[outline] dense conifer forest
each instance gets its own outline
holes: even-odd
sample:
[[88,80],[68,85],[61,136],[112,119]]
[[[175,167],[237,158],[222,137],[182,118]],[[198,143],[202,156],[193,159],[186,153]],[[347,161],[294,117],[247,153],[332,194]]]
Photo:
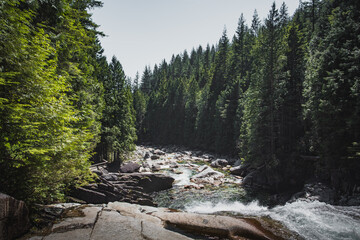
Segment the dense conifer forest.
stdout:
[[137,125],[139,140],[162,144],[177,144],[204,149],[223,154],[240,156],[244,162],[259,170],[264,179],[262,183],[275,192],[284,191],[292,187],[300,187],[308,178],[315,177],[330,184],[340,192],[349,192],[360,181],[358,172],[360,168],[360,65],[359,61],[360,35],[360,1],[314,0],[302,2],[292,17],[288,15],[286,5],[277,6],[273,3],[265,21],[261,22],[255,10],[250,26],[246,25],[243,15],[240,16],[236,33],[230,40],[225,30],[216,46],[201,46],[196,49],[172,57],[169,63],[165,61],[151,68],[147,67],[143,73],[140,86],[135,83],[134,98],[134,106],[137,113]]
[[279,192],[301,186],[308,178],[317,178],[328,183],[340,193],[347,193],[360,183],[360,40],[360,1],[320,0],[303,1],[292,17],[288,15],[286,5],[272,5],[265,21],[260,21],[256,11],[249,27],[241,12],[235,37],[228,36],[225,29],[217,45],[200,46],[190,52],[184,52],[145,70],[132,81],[127,77],[119,61],[114,57],[108,63],[98,39],[104,34],[99,32],[89,12],[92,8],[101,7],[102,2],[94,0],[1,0],[0,8],[0,191],[30,202],[50,202],[63,199],[66,191],[73,186],[80,185],[93,179],[89,169],[91,162],[105,159],[118,164],[126,158],[126,154],[134,149],[136,141],[158,144],[176,144],[239,157],[264,177],[264,184],[270,191]]

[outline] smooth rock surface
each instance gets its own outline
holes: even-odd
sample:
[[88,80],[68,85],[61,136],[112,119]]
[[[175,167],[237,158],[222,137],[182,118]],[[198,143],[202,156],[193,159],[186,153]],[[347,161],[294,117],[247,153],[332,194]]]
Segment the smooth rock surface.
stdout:
[[68,240],[72,239],[77,240],[86,240],[90,239],[91,233],[92,233],[92,229],[90,228],[86,228],[82,229],[77,229],[65,232],[58,233],[54,233],[48,236],[46,236],[42,239],[45,240]]
[[76,210],[72,210],[73,212],[70,211],[68,214],[81,215],[77,217],[70,217],[66,218],[62,221],[59,223],[53,225],[52,230],[54,232],[62,232],[71,229],[92,228],[94,225],[97,219],[98,215],[102,209],[101,207],[86,207],[82,208],[77,208]]
[[[70,211],[66,212],[63,220],[59,223],[55,224],[50,233],[46,236],[33,236],[26,239],[39,240],[63,240],[67,239],[84,240],[171,240],[185,240],[194,239],[182,234],[178,231],[171,231],[174,229],[185,231],[199,236],[203,234],[210,237],[234,239],[281,239],[265,229],[255,219],[243,219],[225,216],[205,215],[193,213],[179,212],[165,208],[158,208],[120,202],[114,202],[106,205],[82,206],[76,207]],[[76,216],[79,212],[83,214]]]

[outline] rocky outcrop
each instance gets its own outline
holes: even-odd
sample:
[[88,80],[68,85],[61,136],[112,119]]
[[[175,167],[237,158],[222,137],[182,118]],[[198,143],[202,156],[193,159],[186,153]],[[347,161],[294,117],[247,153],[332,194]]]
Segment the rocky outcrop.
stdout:
[[164,190],[171,188],[174,181],[172,177],[161,174],[147,173],[109,173],[105,170],[100,168],[92,172],[98,173],[98,182],[74,189],[73,190],[70,195],[74,198],[83,201],[94,204],[106,203],[116,201],[121,201],[152,206],[156,205],[153,201],[151,196],[148,193]]
[[25,233],[29,229],[30,225],[28,214],[29,213],[25,203],[5,194],[0,193],[0,239],[13,239],[20,236]]
[[137,186],[141,187],[143,192],[148,193],[150,193],[164,190],[169,189],[171,188],[174,181],[174,178],[171,177],[163,174],[149,173],[134,173],[132,174],[123,174],[119,176],[119,181],[130,182],[132,182]]
[[[118,239],[123,240],[133,239],[140,240],[165,240],[169,239],[176,240],[202,239],[205,237],[213,239],[223,238],[232,239],[283,239],[266,229],[255,219],[237,218],[224,216],[204,215],[192,213],[178,212],[169,209],[144,206],[120,202],[113,202],[106,205],[82,206],[75,207],[65,212],[62,220],[52,226],[50,232],[45,236],[31,236],[26,239],[53,240],[67,239],[88,240],[95,240],[99,239],[106,240]],[[192,238],[185,235],[185,233],[192,234]]]

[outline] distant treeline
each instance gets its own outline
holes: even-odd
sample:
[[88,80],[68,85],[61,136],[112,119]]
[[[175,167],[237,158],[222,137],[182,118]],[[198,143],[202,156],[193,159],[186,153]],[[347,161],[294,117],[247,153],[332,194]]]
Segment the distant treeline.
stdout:
[[291,186],[299,186],[309,177],[317,177],[332,184],[339,191],[348,192],[360,183],[360,83],[360,2],[356,0],[314,0],[302,2],[292,17],[288,17],[287,8],[284,3],[279,9],[273,4],[263,24],[255,11],[250,27],[246,25],[243,15],[240,16],[235,36],[229,40],[225,30],[217,45],[198,48],[172,57],[169,63],[164,60],[161,64],[145,68],[139,85],[139,77],[135,78],[134,95],[134,105],[136,112],[136,123],[139,140],[162,144],[178,144],[205,149],[224,154],[238,155],[254,168],[262,168],[267,182],[273,191],[281,191]]

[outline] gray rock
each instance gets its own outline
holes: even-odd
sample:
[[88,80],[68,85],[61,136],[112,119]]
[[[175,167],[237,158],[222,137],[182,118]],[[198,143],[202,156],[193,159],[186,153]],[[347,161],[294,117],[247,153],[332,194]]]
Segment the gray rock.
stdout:
[[68,216],[79,215],[76,217],[70,217],[66,218],[61,222],[53,225],[52,230],[52,232],[62,232],[75,229],[89,228],[93,227],[96,221],[98,214],[102,209],[101,207],[86,207],[84,208],[78,208],[71,210],[67,212]]
[[211,164],[212,167],[221,167],[225,166],[229,164],[227,160],[225,159],[217,159],[211,162]]
[[255,221],[247,221],[243,219],[239,219],[225,216],[205,215],[197,214],[193,213],[177,212],[155,212],[150,215],[158,217],[165,222],[170,226],[175,226],[181,229],[194,232],[198,234],[200,233],[207,234],[211,236],[218,236],[227,238],[232,239],[262,239],[266,240],[271,239],[277,239],[276,236],[271,233],[269,233],[266,229],[262,228],[260,224]]
[[191,177],[191,179],[206,178],[210,177],[216,179],[223,178],[224,176],[224,174],[214,170],[210,167],[207,166],[204,170],[197,174]]
[[118,179],[118,178],[117,174],[113,174],[109,173],[110,174],[105,174],[102,176],[105,180],[110,181],[117,181]]
[[152,155],[151,158],[153,160],[159,159],[161,157],[157,155]]
[[333,189],[326,185],[320,182],[315,182],[317,183],[309,183],[305,184],[302,191],[298,193],[296,193],[291,197],[291,201],[294,201],[298,199],[304,199],[312,201],[318,200],[317,201],[333,204],[335,203],[335,192]]
[[144,156],[144,159],[146,159],[150,158],[150,153],[148,152],[146,152]]
[[142,225],[141,220],[134,218],[130,216],[124,216],[115,211],[102,211],[94,228],[90,240],[112,240],[116,239],[121,240],[140,240],[144,239],[141,233]]
[[151,222],[143,221],[142,224],[142,234],[146,240],[163,240],[167,239],[176,240],[190,240],[192,239],[178,233],[170,231],[158,225]]
[[140,166],[139,164],[132,162],[130,162],[125,164],[120,167],[120,172],[125,173],[130,173],[139,172]]
[[6,194],[0,193],[0,239],[12,239],[20,236],[26,232],[30,228],[30,224],[28,216],[29,211],[24,202],[16,199]]

